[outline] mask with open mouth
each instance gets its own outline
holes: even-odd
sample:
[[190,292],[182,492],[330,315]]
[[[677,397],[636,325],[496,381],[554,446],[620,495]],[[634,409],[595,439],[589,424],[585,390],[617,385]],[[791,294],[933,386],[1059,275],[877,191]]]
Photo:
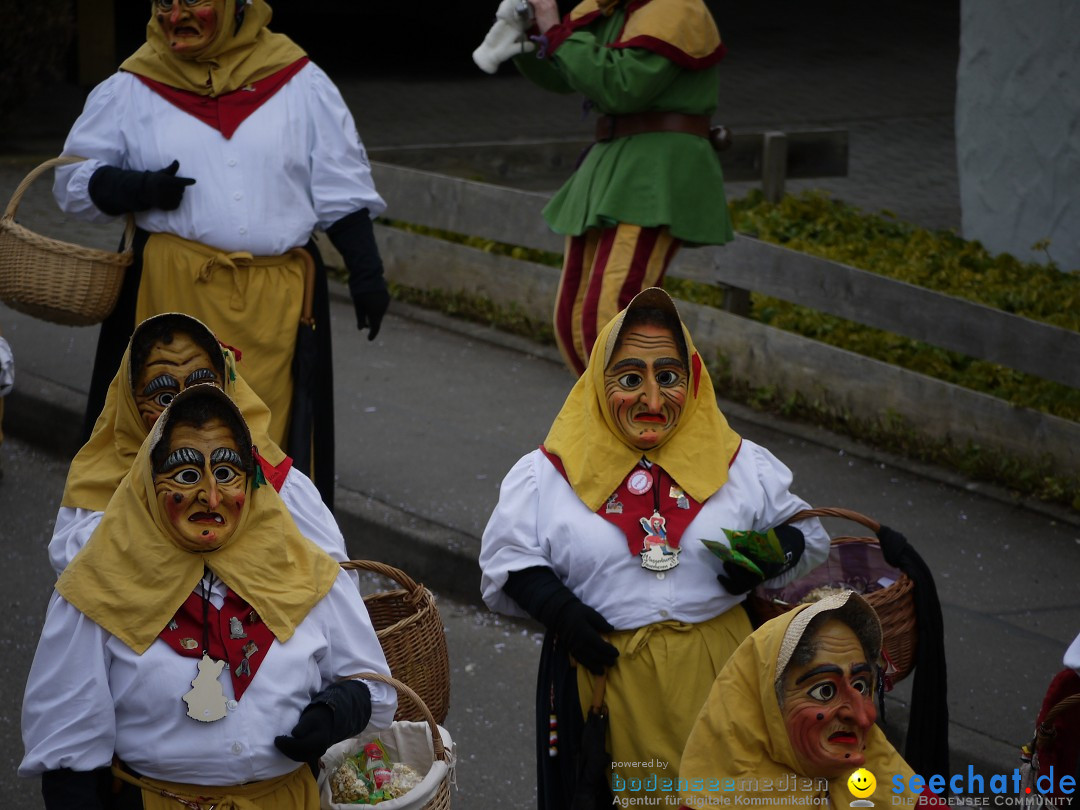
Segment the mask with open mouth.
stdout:
[[817,627],[811,625],[805,647],[809,657],[793,659],[784,673],[782,711],[789,738],[808,775],[832,778],[848,773],[863,765],[866,734],[877,718],[873,702],[874,670],[855,631],[838,618],[828,618]]
[[247,477],[236,438],[229,426],[214,417],[202,425],[176,424],[168,438],[168,451],[162,463],[154,468],[154,482],[156,495],[172,539],[182,549],[197,553],[218,550],[230,539],[238,523],[246,500]]
[[224,0],[155,0],[154,6],[156,19],[172,52],[179,56],[194,57],[211,45],[215,39],[224,16],[225,4]]

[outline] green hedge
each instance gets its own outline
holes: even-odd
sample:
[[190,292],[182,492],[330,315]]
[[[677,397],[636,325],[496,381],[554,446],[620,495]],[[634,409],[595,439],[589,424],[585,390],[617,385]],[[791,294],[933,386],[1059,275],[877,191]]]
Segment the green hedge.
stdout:
[[[869,215],[819,192],[807,192],[769,205],[759,192],[730,203],[736,230],[760,239],[1074,331],[1080,331],[1080,274],[1062,272],[1054,266],[1020,261],[1008,254],[993,256],[978,242],[963,240],[951,231],[923,229],[885,215]],[[838,318],[763,295],[752,294],[753,317],[764,323],[1000,398],[1011,403],[1080,421],[1080,391],[1069,387]]]

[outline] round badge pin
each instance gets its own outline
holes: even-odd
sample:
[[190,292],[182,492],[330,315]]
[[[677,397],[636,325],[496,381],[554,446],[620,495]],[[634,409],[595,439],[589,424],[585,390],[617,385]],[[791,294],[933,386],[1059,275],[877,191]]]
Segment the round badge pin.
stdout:
[[648,492],[652,487],[653,483],[651,474],[647,471],[642,469],[638,469],[631,473],[627,480],[627,487],[630,492],[635,495],[642,495]]

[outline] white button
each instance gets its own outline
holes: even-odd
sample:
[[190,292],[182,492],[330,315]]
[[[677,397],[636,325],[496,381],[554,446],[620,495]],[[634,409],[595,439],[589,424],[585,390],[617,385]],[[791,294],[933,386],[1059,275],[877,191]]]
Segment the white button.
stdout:
[[227,163],[227,165],[231,167],[236,165],[237,161],[234,159],[229,159]]
[[240,192],[235,192],[233,196],[235,200],[240,200],[242,197],[242,193]]
[[666,618],[670,615],[668,611],[666,610],[661,610],[659,613],[662,618]]
[[233,753],[237,754],[241,753],[243,749],[243,745],[238,741],[232,745],[232,749]]
[[226,705],[229,710],[235,710],[238,705],[237,701],[233,699],[228,700]]
[[238,232],[242,235],[243,235],[247,233],[247,231],[246,227],[239,227]]
[[664,580],[666,575],[665,572],[657,572],[655,577],[659,580]]

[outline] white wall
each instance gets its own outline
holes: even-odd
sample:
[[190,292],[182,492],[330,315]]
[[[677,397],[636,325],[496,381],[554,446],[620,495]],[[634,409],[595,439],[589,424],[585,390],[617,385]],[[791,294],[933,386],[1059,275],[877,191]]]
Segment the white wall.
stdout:
[[1021,259],[1045,261],[1047,254],[1030,249],[1037,241],[1049,239],[1049,254],[1062,270],[1080,270],[1080,0],[962,0],[960,53],[957,88],[956,131],[963,237],[979,240],[993,252],[1009,252]]

